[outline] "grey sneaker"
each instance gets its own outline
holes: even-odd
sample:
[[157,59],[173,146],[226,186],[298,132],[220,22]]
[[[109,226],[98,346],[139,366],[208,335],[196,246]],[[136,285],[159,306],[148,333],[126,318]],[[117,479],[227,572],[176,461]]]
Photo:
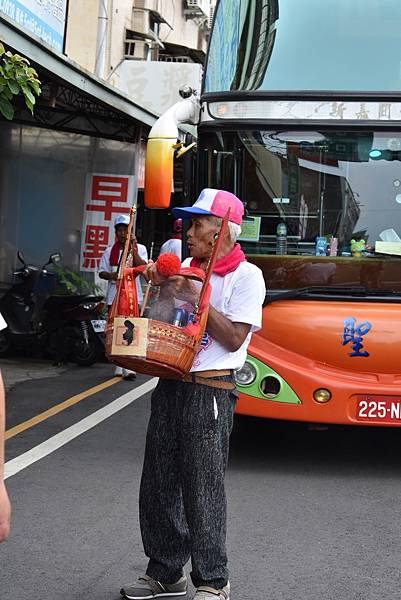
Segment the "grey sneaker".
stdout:
[[230,600],[230,585],[229,581],[224,588],[218,590],[207,586],[202,586],[198,587],[196,592],[192,600]]
[[139,600],[152,599],[162,597],[170,597],[186,595],[187,587],[187,579],[184,574],[176,583],[168,584],[157,581],[146,575],[139,577],[135,583],[124,586],[120,591],[121,597],[131,600]]

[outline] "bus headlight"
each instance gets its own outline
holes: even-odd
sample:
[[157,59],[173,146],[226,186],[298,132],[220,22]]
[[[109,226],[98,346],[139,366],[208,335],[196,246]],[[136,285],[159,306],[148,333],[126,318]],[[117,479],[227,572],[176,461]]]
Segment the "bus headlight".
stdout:
[[331,399],[332,395],[330,391],[328,389],[322,388],[318,388],[320,389],[315,390],[313,394],[313,397],[315,401],[321,404],[327,403]]
[[238,370],[234,372],[236,383],[239,385],[248,385],[252,384],[255,380],[257,375],[255,367],[249,362],[245,362],[244,366]]

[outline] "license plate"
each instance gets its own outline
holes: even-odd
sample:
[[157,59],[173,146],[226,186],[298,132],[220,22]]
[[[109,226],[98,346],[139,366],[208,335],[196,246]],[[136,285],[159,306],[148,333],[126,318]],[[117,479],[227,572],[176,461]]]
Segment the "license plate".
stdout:
[[95,333],[101,333],[105,331],[106,325],[106,320],[92,320],[91,322]]
[[401,423],[401,397],[379,396],[360,396],[357,402],[356,415],[357,420],[362,421],[371,421],[393,423]]

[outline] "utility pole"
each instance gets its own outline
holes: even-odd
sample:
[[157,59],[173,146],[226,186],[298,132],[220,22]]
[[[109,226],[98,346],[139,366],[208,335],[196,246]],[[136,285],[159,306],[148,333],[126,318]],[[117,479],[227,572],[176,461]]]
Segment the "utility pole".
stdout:
[[98,22],[97,39],[96,50],[95,73],[99,78],[104,78],[105,74],[105,65],[106,51],[107,33],[108,11],[107,3],[108,5],[108,0],[99,0]]

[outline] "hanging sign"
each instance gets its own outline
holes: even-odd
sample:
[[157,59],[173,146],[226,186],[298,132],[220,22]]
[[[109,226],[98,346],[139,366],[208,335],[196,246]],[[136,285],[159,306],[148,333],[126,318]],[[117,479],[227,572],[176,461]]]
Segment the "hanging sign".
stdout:
[[120,214],[129,214],[135,199],[135,177],[131,175],[87,174],[83,219],[80,265],[81,271],[97,272],[100,260],[107,247],[114,244],[115,240],[114,227],[114,218]]

